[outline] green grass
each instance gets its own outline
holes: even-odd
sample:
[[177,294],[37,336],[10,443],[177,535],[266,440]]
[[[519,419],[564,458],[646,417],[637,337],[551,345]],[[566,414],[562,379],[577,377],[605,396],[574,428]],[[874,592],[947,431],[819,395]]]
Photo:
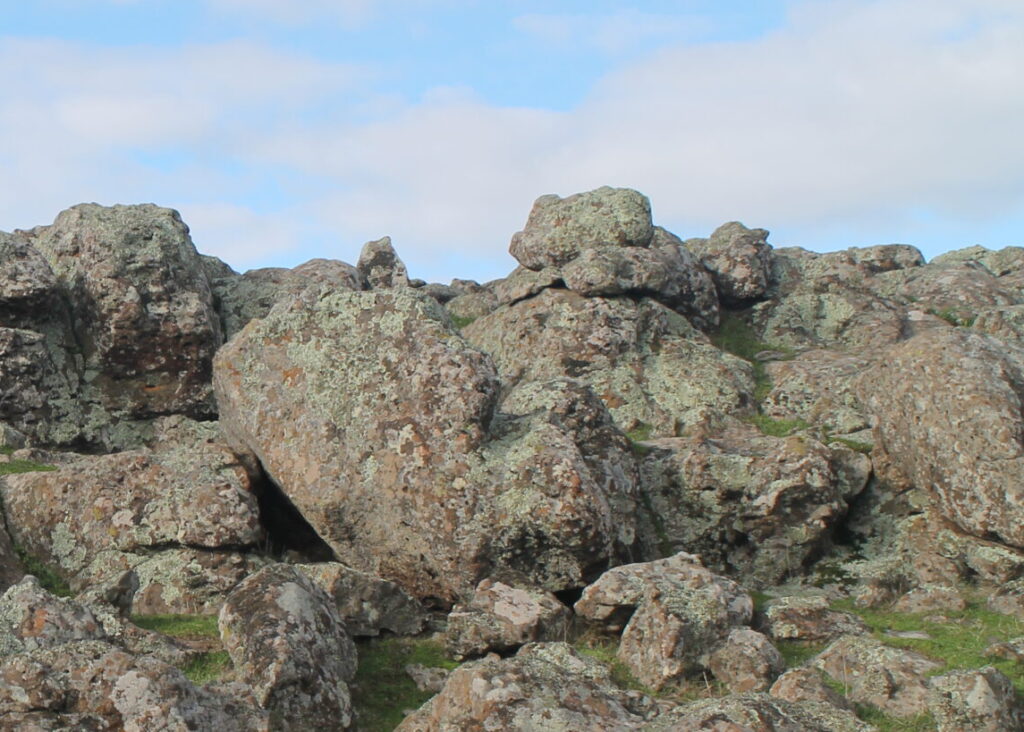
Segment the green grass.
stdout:
[[866,455],[871,453],[873,449],[873,444],[837,437],[829,437],[826,442],[837,442],[852,450]]
[[60,597],[70,597],[74,594],[66,579],[55,570],[34,555],[29,553],[20,547],[15,547],[16,552],[26,573],[33,575],[38,579],[41,586],[53,595]]
[[650,448],[640,443],[650,439],[653,432],[653,426],[649,424],[640,422],[636,427],[625,433],[630,442],[631,449],[633,453],[641,457],[650,453]]
[[762,402],[772,388],[772,383],[763,363],[756,358],[757,354],[763,351],[778,351],[790,358],[795,354],[792,348],[765,343],[760,340],[750,325],[737,314],[724,312],[720,320],[719,330],[711,336],[712,343],[721,349],[749,362],[752,366],[755,382],[754,398],[758,403]]
[[450,314],[451,320],[456,329],[461,330],[476,320],[477,318],[473,316],[461,316]]
[[972,327],[977,316],[973,314],[962,315],[956,308],[948,307],[940,309],[932,308],[928,310],[928,313],[936,316],[946,321],[954,326],[963,327]]
[[187,640],[216,639],[220,638],[217,622],[217,616],[207,615],[155,614],[153,615],[137,615],[132,617],[132,622],[142,628],[159,632],[166,635]]
[[460,665],[444,656],[442,643],[432,640],[395,637],[369,640],[358,645],[358,668],[353,687],[353,703],[358,716],[358,729],[365,732],[383,732],[392,730],[405,718],[405,711],[418,708],[433,695],[429,692],[421,692],[403,668],[409,664],[453,669]]
[[180,668],[186,677],[195,684],[199,685],[215,681],[221,678],[232,669],[231,659],[227,651],[220,650],[201,653],[193,657]]
[[757,414],[746,418],[749,422],[757,427],[763,434],[778,437],[785,437],[796,431],[806,429],[810,426],[807,422],[801,419],[775,419],[763,414]]
[[794,640],[775,640],[775,645],[784,659],[787,669],[800,667],[823,650],[827,645],[823,643]]
[[575,650],[581,654],[592,658],[602,663],[610,669],[612,681],[622,688],[638,691],[648,695],[657,695],[654,691],[642,684],[633,674],[628,667],[617,656],[618,646],[617,639],[600,636],[589,636],[578,639],[574,644]]
[[[41,464],[32,461],[21,459],[14,459],[8,462],[0,463],[0,475],[6,475],[19,474],[31,472],[40,472],[53,471],[58,470],[56,466]],[[10,454],[9,452],[4,454]]]
[[[850,611],[861,617],[873,632],[874,636],[886,644],[919,652],[942,665],[930,675],[937,675],[960,669],[975,669],[988,665],[995,667],[1010,678],[1019,693],[1024,693],[1024,666],[1012,660],[986,656],[984,652],[989,645],[1024,635],[1024,623],[1021,619],[993,612],[986,608],[983,601],[971,600],[965,610],[942,613],[949,622],[937,622],[927,619],[935,613],[900,613],[889,610],[856,608],[849,599],[834,603],[837,609]],[[902,638],[889,635],[886,631],[912,631],[922,631],[928,635],[928,639]]]
[[865,704],[854,704],[855,712],[859,719],[872,725],[881,732],[933,732],[936,728],[936,723],[930,713],[925,713],[912,717],[906,718],[894,717],[873,706]]

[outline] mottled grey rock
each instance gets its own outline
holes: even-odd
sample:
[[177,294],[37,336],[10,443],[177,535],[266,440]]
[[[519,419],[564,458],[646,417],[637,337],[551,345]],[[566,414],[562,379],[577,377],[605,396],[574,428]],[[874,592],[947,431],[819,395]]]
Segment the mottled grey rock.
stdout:
[[767,605],[764,611],[763,629],[770,638],[777,640],[821,641],[834,639],[840,636],[866,634],[869,628],[856,616],[850,613],[831,610],[829,601],[824,596],[790,596],[772,600]]
[[394,583],[338,563],[322,563],[297,565],[300,570],[331,597],[348,632],[353,636],[376,636],[385,631],[399,635],[415,635],[423,629],[427,616],[423,606]]
[[353,721],[348,681],[355,675],[356,650],[338,614],[333,601],[298,570],[287,565],[277,564],[266,567],[246,579],[227,597],[218,620],[222,640],[239,677],[251,686],[260,705],[269,712],[272,727],[276,730],[347,729]]
[[857,395],[856,378],[872,365],[870,360],[862,355],[828,350],[816,349],[803,352],[791,360],[779,360],[766,363],[765,368],[772,385],[762,403],[762,413],[775,419],[802,420],[809,424],[819,426],[839,435],[851,434],[870,427],[870,420],[866,409]]
[[763,634],[748,628],[741,628],[732,630],[724,643],[709,656],[708,666],[717,679],[724,683],[731,693],[741,693],[767,691],[774,681],[785,668],[785,662],[780,652]]
[[981,732],[1018,732],[1024,729],[1024,712],[1011,680],[991,666],[976,670],[956,671],[932,678],[928,706],[936,721],[936,729],[940,732],[959,732],[966,730]]
[[644,729],[648,732],[688,732],[696,730],[709,730],[713,732],[746,732],[750,730],[769,732],[868,732],[874,728],[858,719],[853,712],[837,708],[832,705],[810,701],[792,702],[772,697],[763,693],[747,693],[715,699],[706,699],[680,706],[658,717]]
[[1009,344],[956,327],[928,331],[894,348],[877,366],[862,377],[862,393],[876,417],[874,465],[880,475],[894,485],[913,485],[926,492],[940,513],[966,532],[982,538],[996,538],[1009,545],[1024,548],[1024,483],[1021,479],[1024,458],[1024,351]]
[[563,198],[553,195],[542,196],[535,201],[525,228],[513,236],[509,252],[524,266],[532,270],[539,270],[549,266],[558,267],[571,261],[587,249],[611,247],[648,247],[653,235],[650,204],[646,197],[632,189],[618,189],[605,186],[596,190]]
[[625,692],[612,681],[608,668],[591,658],[579,655],[566,643],[532,643],[523,647],[515,656],[505,659],[492,655],[478,661],[464,664],[451,673],[441,692],[402,722],[395,732],[437,732],[468,729],[519,730],[585,730],[597,732],[613,732],[643,728],[645,721],[657,712],[654,701],[636,692]]
[[772,685],[769,691],[771,696],[793,702],[801,702],[808,701],[831,705],[841,709],[853,710],[853,705],[843,696],[828,686],[825,682],[821,672],[813,668],[802,667],[789,670],[782,674]]
[[34,576],[29,575],[6,590],[0,600],[0,657],[16,653],[55,647],[72,641],[107,638],[101,625],[90,611],[72,600],[55,597],[42,588]]
[[872,705],[894,716],[903,717],[915,716],[926,711],[928,698],[928,673],[939,668],[939,664],[918,653],[888,646],[868,635],[844,636],[835,641],[812,661],[813,666],[849,688],[848,696],[852,701]]
[[863,489],[871,470],[868,458],[839,445],[830,449],[804,433],[783,438],[764,435],[753,425],[737,421],[720,420],[693,430],[688,437],[653,440],[645,443],[650,453],[641,461],[641,489],[644,495],[641,527],[646,555],[682,550],[698,552],[708,566],[758,587],[770,586],[800,572],[826,546],[836,525],[847,514],[848,502]]
[[551,593],[534,589],[514,587],[499,581],[484,579],[478,586],[468,605],[457,605],[449,615],[445,635],[447,653],[458,661],[490,651],[507,651],[531,642],[554,641],[564,640],[569,630],[570,610]]
[[390,237],[386,236],[378,240],[367,242],[361,251],[357,266],[359,273],[370,289],[374,289],[409,286],[409,280],[406,268],[394,249]]
[[498,281],[494,284],[492,289],[498,305],[509,305],[533,296],[547,288],[558,285],[564,286],[558,269],[549,267],[538,271],[519,266],[505,278]]
[[492,356],[505,386],[568,376],[583,381],[605,402],[620,428],[626,431],[639,429],[655,436],[669,436],[711,414],[746,411],[752,402],[753,380],[748,363],[714,347],[705,337],[678,314],[651,300],[587,298],[569,291],[548,288],[531,298],[500,308],[465,327],[461,332],[470,342]]
[[921,613],[943,611],[958,611],[966,608],[966,601],[955,588],[942,585],[927,584],[913,589],[899,598],[892,607],[894,611],[906,613]]
[[987,606],[990,610],[1024,619],[1024,580],[1018,579],[1000,585],[990,594],[987,600]]
[[974,262],[980,264],[996,277],[1002,277],[1019,273],[1024,270],[1024,248],[1011,246],[998,250],[990,250],[985,247],[977,245],[944,253],[932,259],[930,265],[954,265]]
[[767,243],[768,231],[763,229],[749,229],[739,222],[729,222],[717,228],[708,239],[690,239],[685,242],[686,247],[710,273],[722,301],[729,304],[738,304],[763,297],[768,289],[771,266],[772,248]]

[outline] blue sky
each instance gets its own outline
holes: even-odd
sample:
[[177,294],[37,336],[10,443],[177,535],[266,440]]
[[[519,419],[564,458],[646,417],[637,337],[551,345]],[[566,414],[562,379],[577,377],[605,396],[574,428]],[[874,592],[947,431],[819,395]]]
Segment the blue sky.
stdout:
[[499,278],[514,267],[506,247],[537,196],[551,192],[565,195],[607,184],[634,187],[651,197],[656,221],[683,237],[704,235],[733,218],[772,230],[771,243],[820,250],[899,241],[916,245],[928,255],[978,243],[994,248],[1024,243],[1024,9],[1019,0],[883,0],[567,2],[432,0],[0,0],[0,164],[6,172],[0,197],[0,230],[51,222],[58,211],[80,201],[111,203],[153,202],[180,209],[200,250],[218,255],[235,267],[292,266],[315,256],[355,260],[363,241],[389,234],[413,275],[431,280]]

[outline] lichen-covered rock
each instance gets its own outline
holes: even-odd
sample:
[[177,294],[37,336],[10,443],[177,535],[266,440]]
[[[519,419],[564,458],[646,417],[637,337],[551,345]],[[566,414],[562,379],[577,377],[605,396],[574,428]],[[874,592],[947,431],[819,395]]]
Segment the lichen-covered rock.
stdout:
[[684,245],[692,252],[710,273],[723,302],[734,305],[763,297],[767,291],[771,269],[772,248],[767,243],[768,231],[763,229],[749,229],[739,222],[729,222],[717,228],[708,239],[688,239]]
[[367,242],[361,251],[357,266],[360,275],[371,289],[402,287],[410,285],[406,267],[393,247],[390,237],[386,236],[378,240]]
[[498,305],[509,305],[533,296],[550,287],[556,286],[561,282],[560,270],[550,267],[535,271],[519,265],[515,270],[506,277],[495,282],[492,289]]
[[862,355],[818,349],[801,353],[791,360],[771,361],[764,366],[772,386],[762,402],[762,413],[775,419],[801,420],[840,435],[855,433],[870,427],[870,419],[857,394],[856,379],[871,365],[871,361]]
[[531,644],[525,646],[513,657],[505,659],[492,655],[478,661],[463,664],[450,675],[441,692],[402,722],[395,732],[439,732],[468,729],[495,730],[585,730],[597,732],[613,732],[644,728],[645,720],[657,713],[654,701],[637,693],[624,691],[612,682],[609,669],[593,659],[579,655],[566,643]]
[[975,319],[972,328],[977,331],[1019,345],[1024,345],[1024,305],[1011,305],[980,310]]
[[0,593],[24,577],[24,569],[19,559],[4,522],[0,520]]
[[693,730],[709,730],[715,732],[832,732],[867,732],[875,728],[857,719],[853,712],[837,708],[832,705],[810,701],[792,702],[772,697],[766,694],[753,692],[703,700],[678,707],[658,717],[644,729],[648,732],[689,732]]
[[277,564],[265,568],[247,578],[229,595],[221,610],[218,622],[222,640],[239,677],[251,686],[259,704],[270,713],[271,726],[277,730],[347,729],[353,720],[348,682],[356,672],[356,651],[331,599],[298,570],[287,565]]
[[966,608],[966,601],[954,587],[931,584],[927,584],[913,589],[899,598],[893,606],[893,610],[904,613],[921,613],[943,611],[959,611]]
[[611,569],[586,588],[574,607],[577,615],[602,623],[612,631],[625,623],[618,655],[640,681],[656,689],[690,671],[706,668],[709,654],[727,638],[732,629],[749,623],[753,613],[752,599],[733,581],[714,574],[701,565],[698,557],[682,553],[652,562],[626,565]]
[[843,637],[835,641],[812,661],[813,666],[849,688],[848,696],[852,701],[872,705],[894,716],[903,717],[915,716],[926,711],[928,704],[928,673],[939,668],[939,664],[918,653],[889,646],[869,636],[857,635]]
[[890,483],[916,486],[926,492],[944,517],[972,535],[996,539],[1016,547],[1024,547],[1024,420],[1024,351],[999,341],[955,327],[930,330],[894,348],[883,361],[862,377],[864,397],[877,418],[875,430],[876,469]]
[[987,605],[990,610],[1024,619],[1024,580],[1019,579],[1002,584],[991,593],[987,600]]
[[546,289],[535,296],[498,309],[462,329],[465,338],[492,356],[504,385],[568,377],[586,382],[609,408],[617,424],[626,431],[639,429],[657,436],[669,436],[711,414],[748,411],[752,403],[753,381],[749,364],[714,347],[707,338],[676,313],[652,300],[586,298],[567,290]]
[[150,205],[101,207],[95,204],[81,204],[59,214],[52,226],[33,229],[30,243],[44,255],[70,299],[77,334],[81,340],[86,370],[96,372],[87,382],[95,400],[113,416],[140,419],[179,412],[194,417],[208,417],[215,412],[210,380],[212,356],[223,340],[204,267],[189,237],[188,229],[175,211]]
[[799,571],[827,545],[833,529],[846,514],[849,501],[863,489],[871,470],[868,458],[841,446],[828,448],[804,433],[783,438],[764,435],[752,425],[737,421],[719,421],[682,438],[654,440],[644,444],[651,450],[641,463],[641,486],[648,512],[643,534],[648,555],[682,550],[699,553],[709,566],[757,586],[770,586]]
[[1024,729],[1024,709],[1017,697],[1012,682],[1004,674],[992,667],[986,667],[978,670],[956,671],[932,678],[929,696],[929,708],[936,720],[936,729],[940,732],[960,732],[965,729],[980,732],[1018,732]]
[[448,654],[458,660],[481,655],[489,651],[505,651],[516,648],[530,642],[556,641],[565,639],[569,628],[570,613],[568,608],[551,593],[534,589],[514,587],[499,581],[484,579],[477,587],[472,599],[467,605],[457,605],[449,615],[445,635],[445,643]]
[[821,672],[812,668],[802,667],[789,670],[780,676],[772,685],[769,691],[771,696],[793,702],[801,702],[808,701],[831,705],[841,709],[853,710],[853,705],[843,696],[828,686],[825,682]]
[[0,657],[16,653],[55,647],[72,641],[107,638],[101,625],[91,612],[74,601],[55,597],[42,588],[34,576],[29,575],[8,589],[0,599]]
[[238,447],[256,453],[268,473],[345,563],[395,582],[418,598],[433,597],[449,602],[470,592],[486,571],[503,566],[523,570],[540,585],[552,591],[585,584],[585,576],[613,560],[634,541],[631,502],[635,500],[635,480],[626,438],[613,427],[606,411],[586,388],[566,382],[535,388],[527,409],[515,415],[510,397],[501,417],[493,419],[499,384],[490,359],[462,340],[437,302],[407,287],[359,293],[308,294],[276,308],[267,318],[252,323],[218,353],[215,379],[224,429]]
[[297,295],[310,286],[356,291],[365,289],[365,282],[362,274],[354,266],[338,260],[313,259],[292,269],[278,268],[267,268],[250,270],[241,275],[231,273],[211,280],[211,285],[226,341],[237,333],[252,319],[266,316],[275,303]]
[[[83,588],[135,567],[141,586],[135,597],[137,613],[144,606],[153,607],[153,594],[165,596],[162,612],[194,610],[212,600],[215,609],[223,595],[210,597],[194,576],[187,579],[190,551],[206,554],[198,560],[210,567],[208,585],[222,572],[212,569],[229,556],[237,556],[240,548],[257,546],[264,538],[250,477],[232,452],[215,442],[200,442],[189,445],[167,445],[109,455],[68,457],[56,470],[4,476],[0,481],[0,489],[13,538],[25,551],[57,569],[76,588]],[[153,568],[163,565],[172,573],[161,578]],[[226,589],[242,578],[237,573]]]
[[709,656],[708,666],[717,679],[724,683],[731,693],[766,692],[785,667],[785,662],[780,652],[763,634],[748,628],[741,628],[732,630],[724,643]]
[[348,632],[353,636],[377,636],[383,631],[399,635],[415,635],[422,630],[426,622],[426,613],[423,606],[394,583],[338,563],[325,563],[296,565],[296,567],[331,597]]
[[769,637],[776,640],[828,641],[844,635],[855,635],[868,633],[868,627],[856,616],[850,613],[831,610],[827,598],[820,596],[790,596],[776,599],[769,602],[764,611],[763,628]]
[[523,266],[533,270],[564,265],[574,259],[587,249],[611,247],[648,247],[653,236],[650,203],[645,196],[633,190],[611,188],[606,186],[593,191],[573,195],[563,199],[555,195],[543,195],[535,201],[525,228],[513,236],[509,251]]

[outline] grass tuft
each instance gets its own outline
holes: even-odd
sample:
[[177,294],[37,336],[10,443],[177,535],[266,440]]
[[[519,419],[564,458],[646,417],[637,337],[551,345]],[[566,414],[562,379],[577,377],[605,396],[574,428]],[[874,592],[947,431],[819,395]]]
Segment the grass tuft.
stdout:
[[189,680],[198,685],[205,684],[219,679],[232,670],[232,664],[228,652],[223,650],[200,653],[193,657],[181,667],[181,671]]
[[177,638],[188,640],[219,639],[217,616],[207,615],[156,614],[152,615],[137,615],[132,617],[132,622],[139,627]]
[[781,639],[773,642],[785,661],[786,669],[797,668],[803,666],[809,660],[820,653],[826,647],[825,643]]
[[749,422],[757,427],[763,434],[778,437],[786,437],[796,431],[807,429],[810,425],[802,419],[775,419],[763,414],[757,414],[746,418]]
[[757,354],[764,351],[778,351],[790,358],[795,354],[791,348],[769,344],[761,341],[748,323],[737,314],[725,312],[721,317],[718,331],[711,338],[712,343],[723,350],[749,362],[753,370],[755,382],[754,398],[757,403],[761,403],[772,389],[772,383],[763,363],[756,358]]
[[27,574],[33,575],[38,579],[41,586],[51,594],[60,597],[70,597],[74,594],[66,579],[54,569],[34,555],[19,547],[14,548]]
[[42,464],[27,460],[21,459],[13,459],[8,462],[4,462],[0,463],[0,475],[6,475],[19,474],[31,472],[45,472],[58,470],[56,466]]
[[421,692],[403,668],[409,664],[418,664],[429,667],[456,669],[459,664],[445,657],[442,644],[436,640],[393,637],[360,642],[358,646],[358,669],[353,685],[353,703],[358,716],[358,728],[364,732],[384,732],[392,730],[403,720],[408,710],[418,708],[433,695],[429,692]]
[[458,330],[462,329],[474,322],[477,318],[472,316],[461,316],[449,314],[454,327]]

